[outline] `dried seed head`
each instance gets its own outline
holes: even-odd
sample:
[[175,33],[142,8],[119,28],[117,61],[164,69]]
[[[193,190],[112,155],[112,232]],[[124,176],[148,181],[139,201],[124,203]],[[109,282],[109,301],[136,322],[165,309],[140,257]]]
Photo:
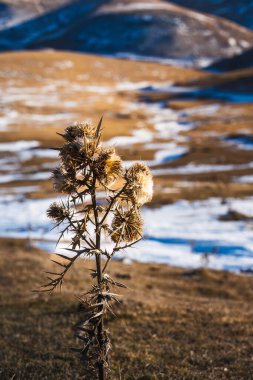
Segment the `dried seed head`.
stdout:
[[128,169],[125,176],[127,183],[126,188],[123,193],[123,198],[130,198],[133,203],[139,206],[141,206],[146,203],[151,201],[153,194],[153,180],[152,175],[149,169],[145,164],[141,163],[135,163]]
[[69,215],[69,210],[64,207],[56,202],[53,202],[49,207],[47,211],[47,216],[52,219],[56,222],[59,223],[63,222],[65,218]]
[[96,151],[99,143],[99,139],[97,135],[96,134],[96,127],[93,126],[93,125],[86,123],[84,127],[83,126],[84,132],[84,137],[83,142],[82,151],[87,158],[92,158]]
[[60,150],[59,154],[61,158],[65,165],[74,164],[78,166],[85,166],[86,161],[92,158],[95,153],[99,143],[99,137],[96,132],[97,132],[97,128],[88,123],[82,122],[76,122],[65,129],[64,135],[62,135],[67,142]]
[[82,158],[81,155],[81,144],[77,142],[70,142],[65,144],[64,144],[60,150],[60,152],[59,154],[62,161],[68,165],[78,163],[80,162]]
[[71,142],[76,141],[80,139],[87,138],[93,139],[95,138],[96,128],[90,124],[86,122],[75,122],[69,126],[65,129],[63,137],[69,142]]
[[112,241],[116,243],[125,242],[132,242],[139,239],[143,236],[143,221],[139,212],[137,209],[132,209],[127,211],[121,210],[122,211],[116,210],[112,223],[111,228],[112,228],[111,237]]
[[83,144],[81,148],[81,152],[84,158],[85,159],[89,159],[93,158],[94,154],[96,153],[98,142],[96,138],[95,139],[91,138],[93,139],[87,138],[89,139],[84,139]]
[[97,156],[95,167],[96,173],[99,179],[102,184],[108,185],[112,184],[115,180],[121,176],[122,176],[123,168],[122,162],[120,157],[116,154],[115,149],[112,147],[102,147],[99,149],[98,158]]
[[63,137],[64,137],[66,141],[71,142],[78,138],[83,138],[84,136],[83,128],[77,123],[71,125],[65,129]]
[[57,191],[69,194],[76,191],[76,185],[75,176],[74,172],[71,172],[71,170],[67,171],[62,167],[57,167],[57,168],[53,170],[52,175],[54,190]]
[[91,124],[86,122],[87,123],[82,123],[81,122],[84,133],[84,135],[86,139],[95,139],[96,137],[96,127]]

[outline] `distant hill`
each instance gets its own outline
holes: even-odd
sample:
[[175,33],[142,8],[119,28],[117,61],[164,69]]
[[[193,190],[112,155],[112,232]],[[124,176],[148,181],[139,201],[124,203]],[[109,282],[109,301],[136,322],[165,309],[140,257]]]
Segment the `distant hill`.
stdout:
[[171,0],[170,2],[198,11],[212,14],[223,17],[229,19],[246,27],[253,29],[253,0]]
[[[0,50],[4,51],[24,49],[51,48],[109,55],[116,55],[130,57],[140,57],[148,59],[179,60],[181,64],[201,66],[222,58],[238,54],[253,45],[253,32],[229,21],[218,17],[201,14],[165,1],[153,0],[148,1],[100,0],[87,1],[59,0],[52,2],[48,0],[21,1],[7,0],[8,7],[1,13],[5,15],[5,26],[0,32]],[[22,4],[24,4],[23,13],[22,12]]]

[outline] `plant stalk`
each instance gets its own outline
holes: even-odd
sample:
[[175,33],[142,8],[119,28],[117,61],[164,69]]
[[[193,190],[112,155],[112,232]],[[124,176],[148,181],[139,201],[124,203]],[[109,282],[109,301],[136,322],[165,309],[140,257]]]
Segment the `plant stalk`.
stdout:
[[[102,313],[99,323],[97,327],[97,337],[100,348],[102,354],[100,359],[98,363],[98,370],[99,380],[106,380],[106,377],[104,365],[104,326],[103,315]],[[96,231],[96,250],[100,251],[101,243],[101,233],[99,221],[99,217],[97,209],[96,195],[95,190],[95,185],[94,190],[91,195],[92,199],[93,210],[94,214]],[[100,253],[96,253],[96,263],[97,281],[99,292],[98,299],[98,303],[101,303],[103,301],[102,296],[102,276],[101,257]],[[103,305],[100,305],[98,311],[98,312],[103,311]]]
[[[97,329],[97,335],[100,348],[103,353],[104,350],[104,346],[103,348],[104,342],[103,343],[104,338],[103,336],[104,334],[104,330],[103,315],[102,315],[99,322]],[[98,287],[100,288],[100,291],[102,291],[101,286],[102,277],[101,264],[101,259],[100,254],[96,254],[96,258],[97,276]],[[100,360],[98,364],[99,380],[105,380],[105,379],[104,358],[102,354],[102,360]],[[100,295],[98,298],[98,302],[99,304],[102,300]],[[103,311],[103,306],[99,306],[99,311]],[[96,244],[96,248],[99,249],[100,244]]]

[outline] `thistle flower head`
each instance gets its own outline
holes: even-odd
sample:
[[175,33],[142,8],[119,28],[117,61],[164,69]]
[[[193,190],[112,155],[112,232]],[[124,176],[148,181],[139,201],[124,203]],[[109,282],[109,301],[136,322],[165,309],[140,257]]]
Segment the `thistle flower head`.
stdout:
[[83,131],[84,135],[85,138],[88,139],[96,139],[96,132],[97,128],[93,125],[89,123],[85,122],[84,123],[80,123],[82,126]]
[[128,169],[125,176],[127,183],[126,187],[123,193],[123,196],[130,198],[132,202],[138,206],[141,206],[146,203],[151,201],[153,194],[153,180],[152,175],[149,169],[145,164],[141,163],[135,163]]
[[112,184],[115,180],[121,176],[123,171],[123,167],[121,159],[116,153],[114,148],[112,147],[100,147],[96,161],[95,169],[96,167],[96,172],[100,182],[103,184],[108,185]]
[[124,211],[126,210],[116,210],[111,226],[112,229],[111,236],[112,241],[116,243],[125,242],[132,242],[139,239],[143,236],[143,221],[139,212],[136,208],[130,210]]
[[98,142],[96,138],[92,139],[88,138],[89,139],[84,138],[82,147],[81,148],[81,153],[85,160],[86,159],[92,159],[97,150]]
[[66,128],[64,132],[63,137],[64,137],[66,141],[71,142],[75,141],[76,139],[83,138],[84,136],[84,132],[82,126],[79,124],[81,123],[74,123]]
[[63,136],[66,141],[66,144],[64,144],[60,151],[60,157],[62,161],[68,164],[71,163],[81,164],[85,159],[88,159],[92,157],[98,145],[99,139],[97,135],[97,128],[90,124],[86,122],[76,122],[67,127],[64,132]]
[[53,202],[49,207],[47,211],[47,216],[52,219],[57,223],[59,223],[63,222],[65,218],[69,215],[69,210],[64,207],[56,202]]
[[77,142],[73,141],[74,142],[69,142],[63,145],[61,149],[59,155],[62,161],[67,165],[72,165],[77,164],[81,161],[82,157],[81,152],[81,144]]
[[90,124],[86,122],[75,122],[66,128],[63,135],[66,141],[70,142],[77,141],[84,138],[89,139],[94,139],[95,137],[96,132],[96,128]]
[[61,166],[59,166],[52,171],[52,175],[54,190],[57,191],[69,194],[76,191],[75,176],[75,172],[70,169],[66,170]]

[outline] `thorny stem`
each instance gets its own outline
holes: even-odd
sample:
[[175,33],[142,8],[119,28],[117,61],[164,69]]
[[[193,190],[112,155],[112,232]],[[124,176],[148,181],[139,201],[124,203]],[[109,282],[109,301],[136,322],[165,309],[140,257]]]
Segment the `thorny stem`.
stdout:
[[[94,174],[93,186],[93,190],[91,194],[92,204],[95,222],[96,244],[96,248],[97,252],[100,251],[101,241],[101,232],[97,207],[96,194],[95,190],[96,178]],[[99,306],[98,312],[103,311],[103,305],[102,300],[103,302],[102,291],[102,276],[101,261],[101,257],[100,253],[96,253],[96,264],[97,282],[99,290],[98,301],[99,305],[101,302],[101,306]],[[99,322],[97,328],[97,337],[101,351],[103,351],[104,331],[104,327],[103,314],[102,314]],[[103,354],[98,363],[98,368],[99,380],[105,380],[106,378],[104,364],[104,359]]]
[[[82,236],[81,234],[82,238],[91,249],[94,249],[94,245],[92,241],[91,242],[91,243],[87,240],[85,236],[82,234]],[[70,226],[72,226],[75,231],[76,227],[70,218],[68,216],[67,220],[68,219]]]

